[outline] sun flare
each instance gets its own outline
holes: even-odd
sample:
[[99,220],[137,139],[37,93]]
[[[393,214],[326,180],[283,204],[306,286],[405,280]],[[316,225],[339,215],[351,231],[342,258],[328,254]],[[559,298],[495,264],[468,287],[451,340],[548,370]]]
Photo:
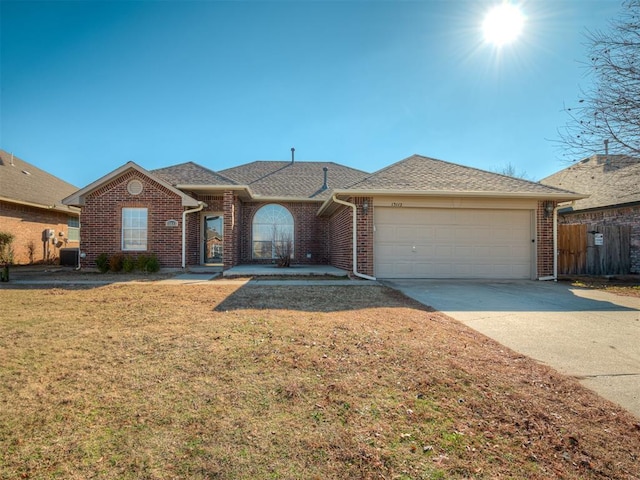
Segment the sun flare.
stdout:
[[517,6],[507,2],[504,2],[493,7],[486,15],[482,25],[483,34],[486,42],[498,47],[511,43],[517,39],[523,30],[525,18],[521,10]]

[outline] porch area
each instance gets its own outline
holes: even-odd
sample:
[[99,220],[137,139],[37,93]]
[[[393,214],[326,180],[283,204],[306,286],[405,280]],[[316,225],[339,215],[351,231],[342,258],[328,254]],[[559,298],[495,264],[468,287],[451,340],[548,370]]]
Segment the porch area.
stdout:
[[280,268],[275,265],[253,264],[244,264],[242,265],[237,265],[223,272],[222,271],[222,266],[190,266],[187,270],[191,273],[218,273],[222,272],[224,277],[241,277],[264,276],[323,276],[348,277],[348,271],[327,265],[295,265],[285,268]]

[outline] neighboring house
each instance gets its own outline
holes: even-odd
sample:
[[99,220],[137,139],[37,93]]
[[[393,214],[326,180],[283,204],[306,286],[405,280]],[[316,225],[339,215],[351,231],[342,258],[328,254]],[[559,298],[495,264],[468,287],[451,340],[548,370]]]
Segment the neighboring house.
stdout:
[[78,188],[0,149],[0,231],[8,232],[14,235],[13,248],[14,253],[13,264],[24,264],[53,261],[58,259],[62,248],[79,247],[79,209],[62,203],[62,199],[74,192]]
[[[163,267],[173,268],[220,262],[226,270],[238,264],[275,263],[282,246],[289,241],[293,247],[291,264],[328,264],[366,277],[395,278],[539,278],[553,275],[553,215],[549,214],[556,202],[582,198],[576,194],[537,183],[415,155],[372,174],[330,162],[258,161],[216,172],[190,162],[148,172],[131,161],[64,199],[65,204],[82,208],[83,231],[81,249],[85,255],[82,266],[93,267],[98,254],[157,254]],[[212,248],[212,237],[222,239]]]
[[[640,273],[640,159],[621,155],[594,155],[570,166],[540,181],[543,184],[577,192],[588,194],[589,196],[560,206],[558,213],[560,224],[582,224],[591,226],[588,235],[589,247],[595,247],[592,235],[603,232],[606,227],[626,227],[623,231],[629,231],[629,238],[622,239],[625,245],[616,245],[616,250],[629,255],[627,262],[629,273]],[[599,273],[613,273],[604,271]]]

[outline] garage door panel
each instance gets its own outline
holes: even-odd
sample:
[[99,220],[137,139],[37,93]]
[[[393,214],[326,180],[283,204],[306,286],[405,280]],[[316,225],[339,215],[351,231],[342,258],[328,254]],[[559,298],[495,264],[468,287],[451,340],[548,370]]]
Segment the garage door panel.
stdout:
[[397,233],[396,240],[402,242],[407,242],[409,243],[414,242],[417,233],[415,227],[411,226],[398,226],[397,229]]
[[405,208],[399,209],[378,207],[375,212],[375,275],[383,278],[531,278],[532,239],[531,210]]

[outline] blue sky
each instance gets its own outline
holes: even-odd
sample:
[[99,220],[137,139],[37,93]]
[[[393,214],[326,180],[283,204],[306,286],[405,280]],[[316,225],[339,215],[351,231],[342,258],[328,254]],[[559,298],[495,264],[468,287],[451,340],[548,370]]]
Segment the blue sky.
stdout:
[[517,2],[527,19],[519,40],[500,49],[484,43],[480,25],[488,8],[502,0],[342,1],[48,1],[41,2],[0,0],[0,147],[80,188],[131,160],[150,170],[192,160],[215,171],[255,160],[288,160],[294,146],[297,160],[332,161],[371,172],[416,153],[487,170],[498,170],[509,164],[537,180],[568,165],[557,143],[557,129],[567,121],[562,105],[573,103],[588,84],[585,30],[608,29],[608,22],[620,15],[618,0],[524,0]]

